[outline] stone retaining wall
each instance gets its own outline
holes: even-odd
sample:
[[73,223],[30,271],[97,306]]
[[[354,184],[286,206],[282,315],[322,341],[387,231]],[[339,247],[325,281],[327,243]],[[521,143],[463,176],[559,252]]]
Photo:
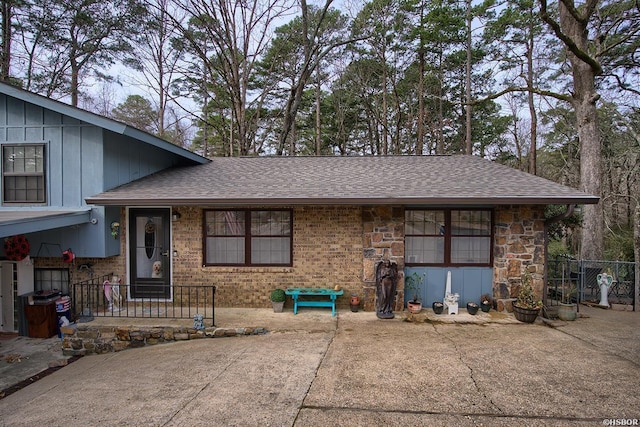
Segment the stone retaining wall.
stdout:
[[224,328],[210,327],[200,330],[188,327],[154,326],[145,327],[135,326],[97,326],[81,324],[76,327],[62,327],[63,340],[62,347],[64,356],[81,356],[95,354],[101,354],[120,351],[130,348],[136,348],[163,343],[205,338],[211,338],[263,334],[267,332],[263,327],[246,328]]

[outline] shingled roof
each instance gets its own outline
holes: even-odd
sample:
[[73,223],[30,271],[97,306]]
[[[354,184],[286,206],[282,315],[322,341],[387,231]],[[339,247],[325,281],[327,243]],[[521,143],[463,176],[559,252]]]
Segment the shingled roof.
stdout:
[[596,204],[599,198],[566,186],[474,156],[460,155],[435,156],[261,157],[217,158],[206,164],[166,170],[86,199],[87,203],[98,205],[142,206],[175,205],[241,206],[348,204],[353,205],[475,205],[550,204]]

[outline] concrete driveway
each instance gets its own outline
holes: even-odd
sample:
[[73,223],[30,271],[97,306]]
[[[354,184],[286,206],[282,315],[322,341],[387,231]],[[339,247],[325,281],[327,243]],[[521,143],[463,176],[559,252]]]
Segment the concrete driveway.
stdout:
[[640,315],[632,312],[617,312],[584,307],[581,313],[590,316],[552,328],[541,324],[443,324],[406,322],[401,319],[379,321],[373,313],[340,312],[334,319],[326,310],[303,310],[297,315],[282,313],[274,332],[262,336],[204,339],[129,350],[117,353],[85,357],[0,401],[0,423],[4,426],[58,425],[63,426],[114,425],[188,426],[199,425],[252,426],[385,425],[601,425],[608,419],[640,419],[640,401],[636,390],[640,380]]

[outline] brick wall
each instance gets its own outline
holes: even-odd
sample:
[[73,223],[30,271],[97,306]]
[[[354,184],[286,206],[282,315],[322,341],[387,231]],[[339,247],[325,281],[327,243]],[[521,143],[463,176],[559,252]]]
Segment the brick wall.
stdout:
[[269,295],[273,288],[302,287],[334,287],[337,283],[344,291],[344,296],[338,299],[338,307],[348,307],[350,293],[362,293],[362,236],[361,207],[328,206],[324,207],[296,207],[293,211],[293,267],[203,267],[202,248],[202,228],[203,208],[175,208],[181,215],[180,220],[173,223],[173,244],[178,256],[173,258],[173,281],[177,284],[213,284],[217,286],[216,305],[222,307],[270,307]]

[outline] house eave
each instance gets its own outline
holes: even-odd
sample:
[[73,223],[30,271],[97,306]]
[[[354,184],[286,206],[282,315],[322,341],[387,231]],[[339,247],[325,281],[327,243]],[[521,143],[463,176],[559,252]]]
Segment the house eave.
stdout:
[[91,218],[91,208],[83,208],[85,209],[52,211],[24,210],[0,210],[0,237],[5,237],[18,234],[25,234],[59,228],[72,226],[89,223]]
[[457,197],[426,198],[414,197],[346,198],[247,198],[237,199],[233,198],[217,199],[185,198],[156,199],[136,198],[104,198],[94,197],[86,199],[87,203],[102,206],[155,206],[159,205],[180,206],[212,206],[227,207],[232,206],[236,207],[259,206],[305,206],[328,205],[375,206],[489,206],[514,205],[557,205],[572,204],[577,205],[598,203],[599,197],[586,196],[581,198],[561,197],[503,197],[481,198]]

